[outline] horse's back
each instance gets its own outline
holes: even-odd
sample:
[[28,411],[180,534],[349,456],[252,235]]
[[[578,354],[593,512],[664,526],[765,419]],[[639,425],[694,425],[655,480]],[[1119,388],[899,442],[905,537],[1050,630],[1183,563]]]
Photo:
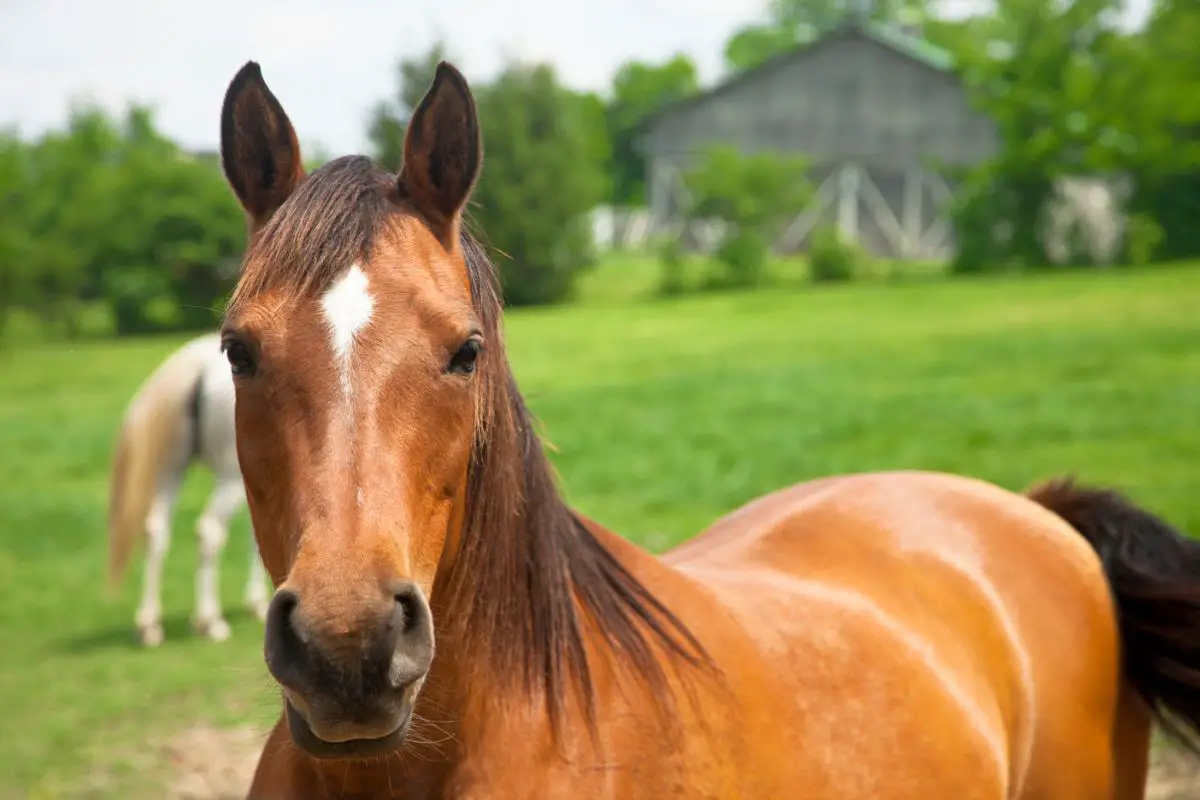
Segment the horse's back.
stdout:
[[[761,682],[761,690],[747,692],[751,710],[757,695],[764,734],[770,727],[792,747],[810,786],[823,775],[829,796],[903,798],[953,791],[953,797],[1085,797],[1096,788],[1070,783],[1085,772],[1104,784],[1107,772],[1092,761],[1107,759],[1118,680],[1118,637],[1107,585],[1097,554],[1065,522],[1026,498],[976,480],[931,473],[886,473],[823,479],[766,496],[719,520],[711,529],[663,558],[729,611],[728,625],[711,640],[745,683]],[[716,631],[710,607],[692,617],[676,602],[690,626]],[[887,786],[873,784],[876,775],[887,775]],[[1090,770],[1070,768],[1086,759]],[[738,627],[745,647],[737,652]],[[789,710],[779,700],[795,698]]]
[[214,336],[211,349],[205,348],[205,359],[200,374],[200,406],[197,422],[199,426],[199,455],[218,475],[239,476],[240,472],[236,450],[236,434],[234,421],[235,405],[234,385],[228,362],[220,349],[219,338]]
[[219,352],[219,337],[214,333],[206,333],[189,340],[167,355],[136,389],[126,408],[126,420],[146,412],[157,404],[165,402],[180,404],[181,400],[192,388],[197,377],[210,359],[209,351]]

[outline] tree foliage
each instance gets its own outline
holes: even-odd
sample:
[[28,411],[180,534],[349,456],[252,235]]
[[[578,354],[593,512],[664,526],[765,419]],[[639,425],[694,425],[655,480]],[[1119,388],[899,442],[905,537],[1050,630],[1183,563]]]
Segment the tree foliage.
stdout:
[[597,137],[597,127],[603,112],[595,97],[577,94],[561,87],[551,66],[512,64],[492,83],[474,88],[485,141],[484,171],[474,195],[473,218],[492,246],[505,255],[500,265],[506,301],[514,305],[549,303],[563,299],[571,293],[575,276],[594,261],[590,212],[604,198],[607,188],[605,140]]
[[1151,220],[1159,230],[1149,256],[1163,260],[1200,257],[1200,146],[1200,61],[1196,57],[1196,43],[1200,41],[1200,5],[1182,0],[1159,0],[1143,33],[1128,46],[1126,77],[1120,94],[1122,109],[1114,112],[1124,122],[1133,154],[1129,165],[1134,176],[1134,190],[1127,206],[1143,226]]
[[607,109],[607,124],[612,150],[612,202],[621,205],[640,205],[645,203],[645,161],[637,148],[636,140],[642,124],[648,116],[668,105],[685,99],[699,92],[699,80],[695,65],[686,55],[678,54],[658,65],[641,62],[627,62],[617,72],[613,81],[612,96]]
[[999,0],[993,14],[973,19],[952,43],[974,103],[995,122],[1001,145],[999,155],[970,174],[957,200],[956,219],[961,245],[955,264],[961,272],[1007,266],[1037,266],[1048,261],[1042,237],[1046,213],[1058,179],[1077,175],[1130,176],[1135,190],[1127,210],[1143,217],[1132,229],[1142,230],[1147,219],[1159,221],[1165,235],[1155,239],[1159,253],[1200,254],[1200,238],[1194,232],[1197,197],[1197,110],[1198,70],[1187,54],[1200,30],[1200,7],[1168,0],[1159,3],[1145,31],[1125,34],[1117,25],[1123,5],[1119,0],[1071,0],[1050,4],[1034,0]]
[[0,279],[4,284],[3,303],[30,309],[51,325],[71,335],[76,329],[80,304],[99,301],[110,310],[119,333],[212,326],[215,306],[230,286],[234,264],[244,244],[244,220],[216,164],[185,153],[155,130],[150,110],[134,106],[118,121],[96,107],[73,108],[66,128],[27,144],[10,135],[0,141]]

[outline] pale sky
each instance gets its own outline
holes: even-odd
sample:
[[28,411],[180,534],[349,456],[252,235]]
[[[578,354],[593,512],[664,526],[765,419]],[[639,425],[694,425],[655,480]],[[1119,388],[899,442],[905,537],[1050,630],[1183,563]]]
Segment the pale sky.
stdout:
[[[246,59],[257,60],[308,149],[318,142],[331,155],[366,151],[366,120],[372,104],[394,91],[394,65],[399,57],[423,52],[442,34],[451,47],[451,59],[470,80],[488,80],[509,56],[554,63],[563,82],[577,89],[605,90],[619,64],[631,59],[660,61],[681,50],[694,58],[706,85],[720,78],[723,46],[733,29],[763,17],[766,0],[0,0],[0,126],[16,125],[24,137],[63,124],[71,98],[90,98],[117,112],[130,100],[153,104],[158,127],[187,148],[216,149],[221,98],[229,80]],[[971,4],[973,0],[947,0],[949,6]],[[1150,0],[1131,0],[1143,11]]]

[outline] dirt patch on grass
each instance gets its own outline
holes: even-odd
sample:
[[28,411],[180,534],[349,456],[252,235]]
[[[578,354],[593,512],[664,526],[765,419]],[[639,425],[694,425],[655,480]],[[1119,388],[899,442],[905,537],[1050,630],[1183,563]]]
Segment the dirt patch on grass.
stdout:
[[1151,776],[1146,800],[1194,800],[1200,796],[1200,760],[1175,745],[1164,745],[1156,748],[1152,758]]
[[164,747],[164,754],[170,765],[171,778],[167,787],[166,800],[245,800],[266,735],[265,731],[251,727],[244,727],[228,730],[206,727],[193,727],[172,738]]

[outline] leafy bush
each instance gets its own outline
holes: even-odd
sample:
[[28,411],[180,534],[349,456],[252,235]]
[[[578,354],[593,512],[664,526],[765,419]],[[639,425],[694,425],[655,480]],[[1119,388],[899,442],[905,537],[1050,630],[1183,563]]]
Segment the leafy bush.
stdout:
[[845,241],[838,230],[832,226],[825,225],[813,232],[808,257],[811,279],[815,282],[834,282],[851,280],[867,266],[867,254],[854,243]]
[[715,254],[718,262],[725,266],[725,273],[715,281],[715,286],[736,288],[749,287],[759,284],[764,274],[770,252],[770,245],[761,232],[752,229],[735,230],[723,238]]
[[774,238],[781,232],[781,227],[800,213],[812,196],[812,187],[806,176],[807,164],[804,159],[765,152],[747,155],[728,145],[718,145],[704,152],[698,164],[683,176],[692,201],[687,215],[691,218],[715,218],[726,222],[726,229],[715,255],[726,271],[717,283],[729,286],[754,286],[762,281]]
[[1125,242],[1126,256],[1129,263],[1136,266],[1141,266],[1150,262],[1158,251],[1164,239],[1164,232],[1162,226],[1152,218],[1143,214],[1132,214],[1127,221],[1125,232]]
[[661,280],[659,287],[659,293],[665,296],[671,296],[683,293],[686,289],[685,278],[686,257],[681,244],[677,238],[668,236],[662,238],[656,247],[662,269]]

